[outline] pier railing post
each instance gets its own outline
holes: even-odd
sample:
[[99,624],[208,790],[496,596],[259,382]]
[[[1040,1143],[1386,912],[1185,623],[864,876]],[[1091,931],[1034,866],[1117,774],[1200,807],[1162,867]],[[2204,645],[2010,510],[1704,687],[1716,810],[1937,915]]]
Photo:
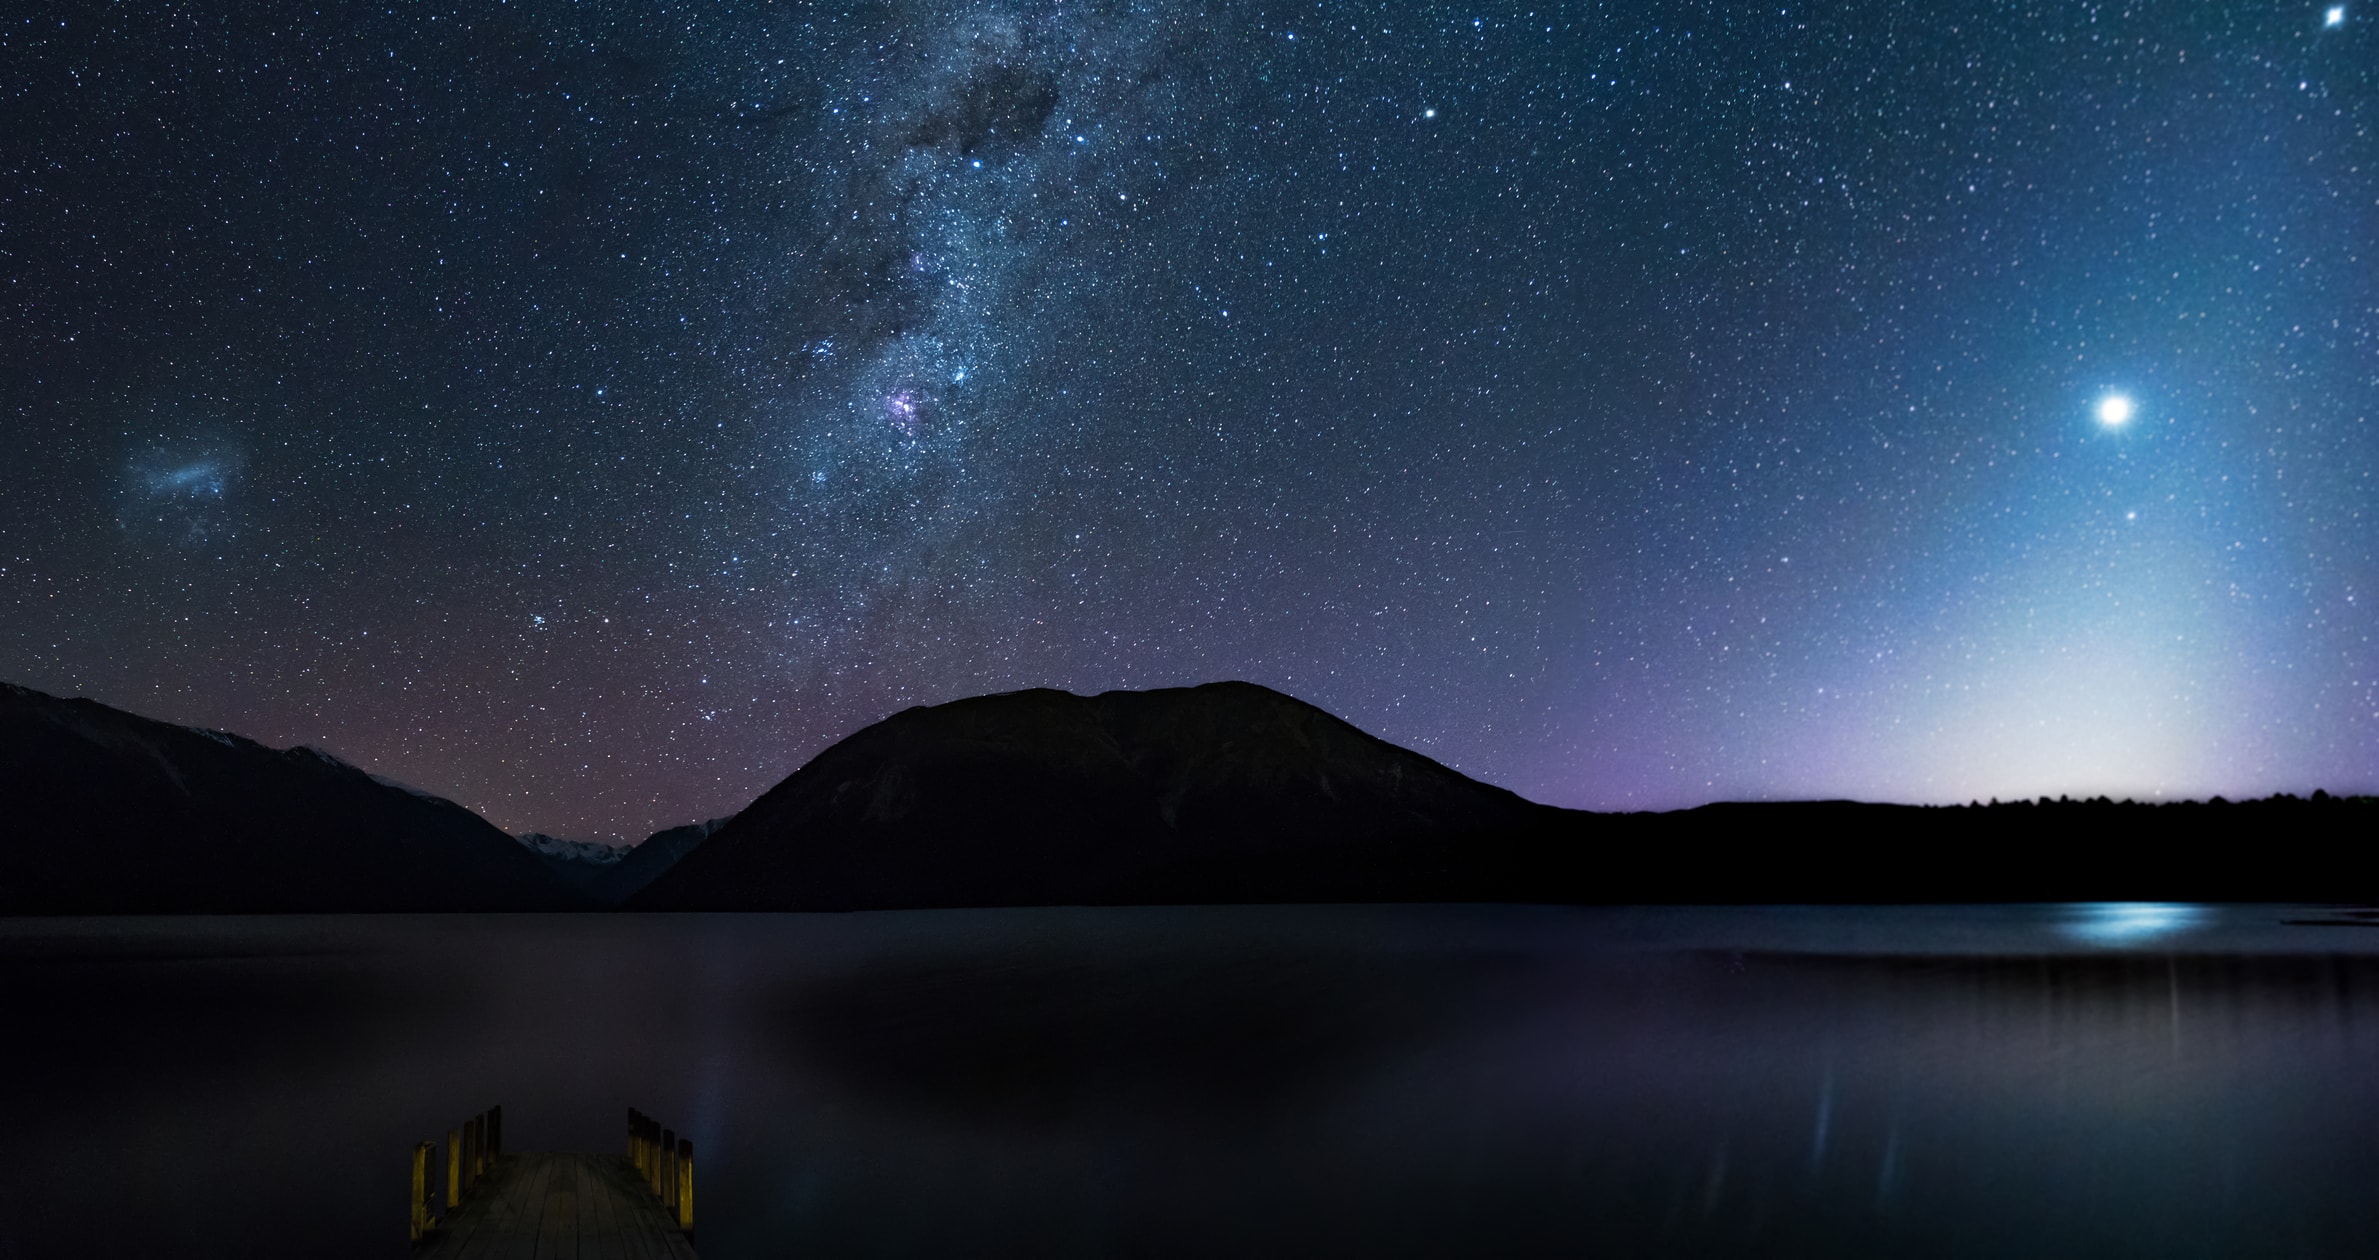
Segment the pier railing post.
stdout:
[[689,1139],[680,1139],[677,1155],[677,1192],[676,1197],[677,1217],[681,1229],[690,1234],[693,1229],[693,1145]]
[[674,1181],[674,1166],[676,1138],[674,1131],[665,1128],[662,1133],[660,1150],[661,1157],[655,1189],[665,1208],[673,1204],[675,1188]]
[[457,1128],[449,1131],[447,1139],[447,1186],[444,1205],[450,1209],[458,1207],[463,1188],[462,1129]]
[[633,1108],[628,1108],[627,1113],[627,1156],[632,1165],[636,1160],[638,1150],[639,1132],[639,1113]]
[[488,1111],[487,1153],[490,1161],[502,1153],[501,1131],[501,1105],[494,1105]]
[[419,1243],[427,1232],[430,1159],[433,1143],[421,1142],[414,1147],[411,1174],[410,1218],[409,1225],[411,1241]]

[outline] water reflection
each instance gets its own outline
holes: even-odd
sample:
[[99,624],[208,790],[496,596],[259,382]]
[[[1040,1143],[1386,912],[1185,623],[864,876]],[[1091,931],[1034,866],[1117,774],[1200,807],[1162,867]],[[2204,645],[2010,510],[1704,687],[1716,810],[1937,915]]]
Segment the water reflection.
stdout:
[[2146,945],[2184,934],[2203,923],[2209,917],[2206,908],[2182,904],[2131,902],[2082,904],[2072,907],[2072,917],[2066,928],[2072,937],[2092,944],[2117,947]]
[[1480,991],[1503,971],[1488,959],[1408,959],[1386,968],[1336,953],[1152,951],[1090,957],[1045,947],[1036,951],[941,954],[895,960],[797,983],[784,993],[779,1034],[796,1070],[819,1074],[888,1109],[922,1108],[948,1118],[1042,1127],[1089,1121],[1104,1113],[1163,1112],[1171,1123],[1244,1124],[1252,1114],[1324,1105],[1344,1086],[1459,1020],[1485,1017]]
[[402,1255],[402,1155],[457,1113],[503,1102],[511,1147],[610,1150],[627,1104],[685,1118],[703,1158],[704,1256],[829,1255],[2378,1255],[2370,1196],[2379,1158],[2379,961],[2365,915],[2294,908],[2086,907],[1630,911],[1320,908],[966,912],[921,915],[294,919],[0,924],[0,997],[42,1032],[0,1040],[23,1140],[0,1144],[0,1255]]

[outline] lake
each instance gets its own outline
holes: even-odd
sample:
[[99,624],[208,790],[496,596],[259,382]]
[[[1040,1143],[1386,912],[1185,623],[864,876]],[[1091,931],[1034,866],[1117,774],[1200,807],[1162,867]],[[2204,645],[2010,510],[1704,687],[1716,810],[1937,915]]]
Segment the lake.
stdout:
[[1642,1255],[1647,1256],[2370,1256],[2379,1242],[2379,938],[2370,915],[2305,908],[2123,905],[1881,908],[1284,907],[1015,910],[776,916],[443,916],[0,920],[7,1135],[0,1139],[0,1256],[402,1256],[410,1147],[500,1102],[507,1149],[622,1150],[628,1106],[673,1125],[697,1144],[698,1245],[706,1260],[770,1256]]

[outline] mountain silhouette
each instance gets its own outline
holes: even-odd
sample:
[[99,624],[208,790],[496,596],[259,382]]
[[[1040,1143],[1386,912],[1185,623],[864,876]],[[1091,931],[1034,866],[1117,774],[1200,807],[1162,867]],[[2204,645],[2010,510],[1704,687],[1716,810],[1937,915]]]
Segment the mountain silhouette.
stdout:
[[555,910],[590,904],[545,867],[537,855],[460,805],[385,781],[311,747],[275,750],[236,735],[166,724],[83,699],[64,699],[0,683],[0,913],[102,913]]
[[1403,899],[1468,886],[1477,855],[1581,816],[1535,804],[1368,734],[1313,706],[1252,683],[1220,682],[1195,687],[1081,696],[1041,688],[902,711],[835,744],[734,817],[633,898],[631,907],[658,909],[835,909],[1082,902]]
[[2379,817],[2379,797],[2327,795],[2151,804],[2093,798],[1924,807],[1835,801],[1721,803],[1665,813],[1592,813],[1539,805],[1372,736],[1304,702],[1246,682],[1082,696],[1042,688],[899,712],[838,742],[733,817],[661,831],[614,861],[556,872],[578,847],[536,836],[519,842],[458,805],[378,778],[309,747],[275,750],[236,735],[157,722],[97,704],[0,684],[0,914],[560,910],[839,910],[1054,904],[1427,901],[1528,902],[2365,901],[2379,891],[2355,854]]
[[1079,903],[1447,901],[1575,903],[2200,900],[2315,901],[2369,897],[2379,889],[2346,854],[2379,818],[2379,798],[2281,795],[2248,802],[2115,802],[2106,797],[1926,806],[1830,801],[1726,802],[1664,813],[1600,813],[1541,806],[1374,737],[1304,702],[1246,682],[1088,696],[1038,689],[905,710],[834,745],[724,824],[626,902],[631,909],[830,910]]

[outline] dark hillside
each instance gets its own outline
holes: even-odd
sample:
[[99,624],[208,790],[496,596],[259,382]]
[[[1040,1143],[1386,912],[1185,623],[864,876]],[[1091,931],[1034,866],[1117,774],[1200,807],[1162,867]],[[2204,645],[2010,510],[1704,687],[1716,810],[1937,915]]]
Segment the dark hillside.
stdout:
[[1424,896],[1458,874],[1446,865],[1459,840],[1533,832],[1564,816],[1375,738],[1308,704],[1249,683],[1218,683],[1191,688],[1081,696],[1046,689],[982,697],[899,713],[836,744],[739,814],[629,903],[645,908],[841,908],[1103,901],[1352,900]]
[[1540,806],[1368,735],[1308,704],[1248,683],[1082,697],[1043,689],[904,711],[831,747],[734,818],[628,904],[653,909],[838,909],[1087,902],[1112,904],[1250,901],[1837,902],[2129,900],[2354,900],[2379,895],[2369,850],[2379,801],[2329,796],[2161,805],[2083,799],[1932,808],[1837,801],[1718,804],[1670,813],[1599,814]]
[[548,910],[586,905],[523,846],[461,806],[382,781],[312,748],[274,750],[238,736],[157,722],[102,705],[0,684],[0,913],[98,913]]

